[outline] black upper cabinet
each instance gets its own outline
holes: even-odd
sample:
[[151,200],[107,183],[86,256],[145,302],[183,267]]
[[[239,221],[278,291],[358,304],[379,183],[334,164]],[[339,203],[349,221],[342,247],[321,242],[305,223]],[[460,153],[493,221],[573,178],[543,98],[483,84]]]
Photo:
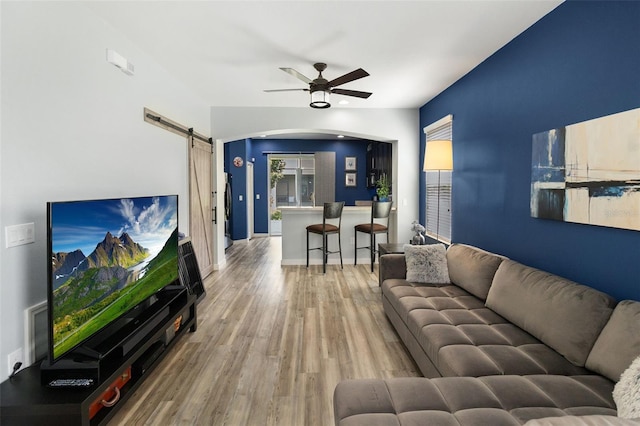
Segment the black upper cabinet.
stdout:
[[367,146],[367,165],[366,169],[367,177],[367,187],[372,188],[376,187],[376,182],[382,175],[386,174],[390,184],[392,180],[392,144],[383,142],[370,142]]

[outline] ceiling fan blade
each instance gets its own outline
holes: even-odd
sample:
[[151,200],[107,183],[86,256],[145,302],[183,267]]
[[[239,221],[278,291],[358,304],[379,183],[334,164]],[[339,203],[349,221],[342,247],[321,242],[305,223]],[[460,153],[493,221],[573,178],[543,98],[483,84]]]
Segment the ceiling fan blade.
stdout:
[[340,88],[336,89],[332,89],[331,92],[337,94],[356,97],[367,99],[373,93],[367,92],[350,90],[342,89],[338,89]]
[[365,77],[370,75],[366,71],[361,68],[358,69],[344,75],[333,80],[328,83],[329,87],[336,87],[349,82]]
[[312,82],[312,80],[305,76],[300,73],[294,69],[292,68],[287,68],[281,67],[280,69],[285,72],[295,77],[308,84]]
[[294,91],[309,91],[309,89],[305,88],[302,88],[298,89],[265,89],[264,92],[277,92]]

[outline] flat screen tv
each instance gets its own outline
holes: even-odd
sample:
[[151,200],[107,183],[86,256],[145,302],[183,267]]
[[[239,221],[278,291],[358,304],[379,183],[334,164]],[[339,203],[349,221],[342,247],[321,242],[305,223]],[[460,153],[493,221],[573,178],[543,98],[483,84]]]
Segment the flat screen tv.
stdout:
[[47,204],[48,233],[48,268],[49,362],[53,363],[78,348],[120,320],[128,316],[162,289],[178,281],[178,195],[161,196],[63,202],[51,202]]

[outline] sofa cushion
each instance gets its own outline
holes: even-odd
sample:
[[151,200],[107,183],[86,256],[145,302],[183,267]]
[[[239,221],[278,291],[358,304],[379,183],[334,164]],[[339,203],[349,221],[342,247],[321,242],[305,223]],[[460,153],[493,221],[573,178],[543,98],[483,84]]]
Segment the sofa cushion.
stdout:
[[385,280],[390,279],[406,279],[406,259],[404,254],[386,254],[379,257],[379,286],[382,286]]
[[503,260],[494,277],[486,302],[486,306],[551,347],[577,366],[584,366],[590,351],[603,328],[611,315],[615,302],[613,298],[601,292],[549,273],[509,260]]
[[474,247],[462,244],[453,244],[448,249],[446,255],[449,275],[451,282],[463,288],[475,296],[483,300],[486,300],[493,278],[501,262],[507,258]]
[[[389,301],[405,323],[407,322],[409,312],[415,309],[434,309],[434,305],[427,299],[434,297],[441,298],[442,301],[463,297],[471,297],[466,291],[454,285],[413,285],[406,280],[402,279],[386,279],[382,286],[382,293],[386,295]],[[483,307],[480,302],[479,307]]]
[[448,311],[441,312],[438,319],[426,317],[424,309],[412,311],[409,317],[409,328],[421,345],[442,376],[480,376],[514,374],[524,375],[537,374],[550,374],[579,375],[589,373],[585,369],[574,365],[556,352],[519,328],[499,317],[495,319],[485,315],[482,308],[469,311],[479,320],[482,316],[489,318],[489,323],[469,321],[455,325],[449,320],[451,316]]
[[614,381],[618,381],[622,373],[640,353],[640,301],[625,300],[620,302],[615,308],[612,315],[599,336],[586,362],[588,368],[605,376]]
[[413,284],[401,279],[387,279],[381,288],[385,299],[405,325],[441,376],[479,376],[499,374],[557,374],[574,375],[587,374],[587,370],[576,366],[531,335],[512,324],[485,306],[483,301],[452,284],[439,286]]
[[495,426],[520,425],[531,419],[571,415],[615,415],[615,406],[611,397],[613,383],[601,376],[557,376],[535,375],[531,376],[495,376],[478,378],[462,377],[451,377],[431,379],[421,378],[408,378],[349,380],[340,382],[334,392],[334,409],[336,425],[341,426],[369,424],[368,425],[491,425]]
[[513,346],[498,344],[487,344],[479,345],[459,344],[442,347],[438,357],[440,370],[443,376],[483,376],[509,374],[525,375],[538,374],[550,374],[573,375],[588,374],[588,370],[574,365],[547,346],[539,342],[526,345]]
[[446,255],[446,250],[444,244],[415,245],[405,244],[404,249],[405,253],[407,270],[406,275],[408,281],[419,283],[446,284],[450,283]]

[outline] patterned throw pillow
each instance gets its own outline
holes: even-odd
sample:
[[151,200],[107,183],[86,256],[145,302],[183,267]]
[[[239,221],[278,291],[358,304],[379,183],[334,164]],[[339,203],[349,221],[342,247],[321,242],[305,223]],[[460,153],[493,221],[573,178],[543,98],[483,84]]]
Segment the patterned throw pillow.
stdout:
[[615,385],[613,393],[613,397],[617,407],[618,417],[630,419],[640,418],[640,355],[631,364],[622,374],[619,381]]
[[410,282],[434,284],[446,284],[450,283],[446,257],[446,249],[444,244],[416,245],[405,244],[404,249],[407,268],[406,280]]

